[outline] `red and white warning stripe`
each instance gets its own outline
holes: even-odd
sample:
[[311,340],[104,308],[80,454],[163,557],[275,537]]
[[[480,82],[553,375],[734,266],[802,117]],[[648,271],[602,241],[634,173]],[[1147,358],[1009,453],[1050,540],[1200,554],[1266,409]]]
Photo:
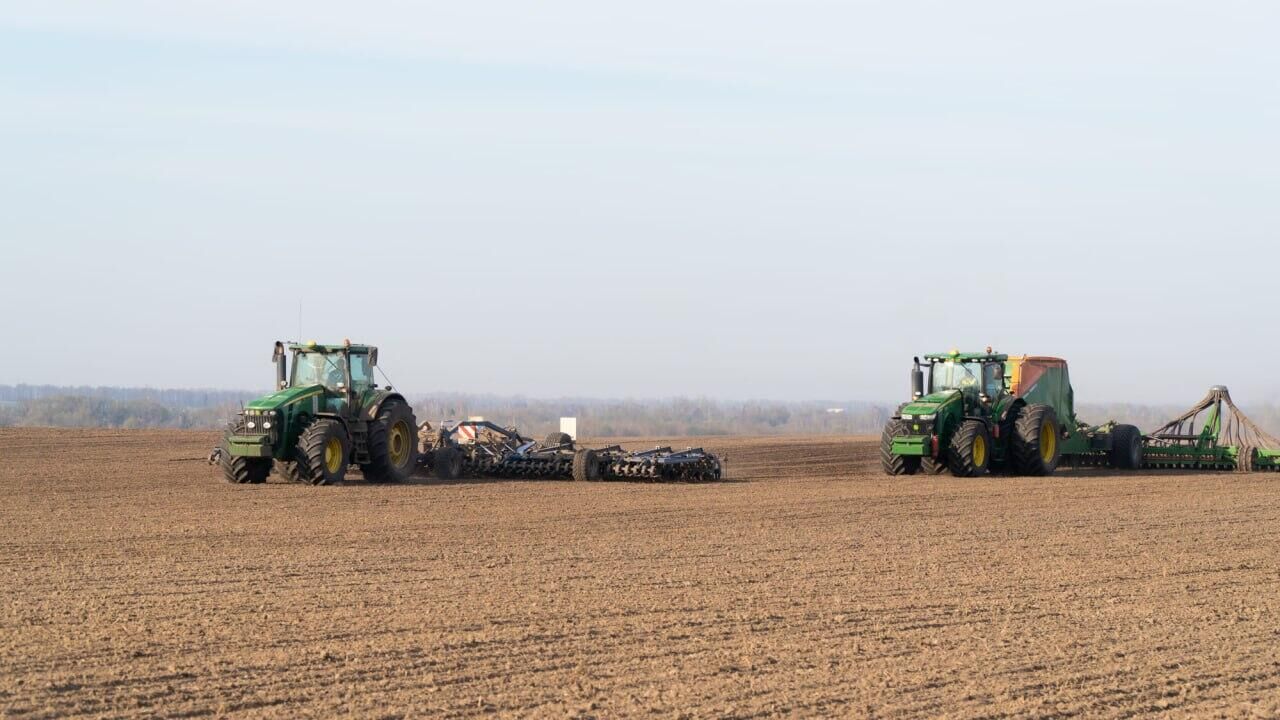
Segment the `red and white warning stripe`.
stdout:
[[463,443],[473,443],[476,438],[476,428],[473,426],[464,425],[455,428],[454,433],[457,438],[457,441]]

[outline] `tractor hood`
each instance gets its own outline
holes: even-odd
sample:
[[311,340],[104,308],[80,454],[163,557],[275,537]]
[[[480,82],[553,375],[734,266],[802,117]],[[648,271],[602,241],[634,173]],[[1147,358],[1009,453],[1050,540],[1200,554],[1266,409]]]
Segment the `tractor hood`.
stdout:
[[254,400],[246,405],[246,409],[262,411],[273,410],[279,410],[302,401],[309,401],[312,397],[321,398],[325,395],[326,391],[323,385],[318,384],[306,386],[289,387],[276,392]]
[[936,414],[944,405],[961,400],[961,392],[957,390],[948,390],[946,391],[929,394],[909,403],[902,408],[901,414],[915,416]]

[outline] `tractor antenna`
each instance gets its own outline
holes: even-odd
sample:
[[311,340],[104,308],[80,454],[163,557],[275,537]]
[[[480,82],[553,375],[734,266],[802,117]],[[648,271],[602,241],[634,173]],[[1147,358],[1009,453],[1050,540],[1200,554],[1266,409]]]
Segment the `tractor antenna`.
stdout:
[[302,299],[300,296],[298,303],[298,333],[297,337],[299,338],[298,342],[302,342],[303,335],[302,332]]

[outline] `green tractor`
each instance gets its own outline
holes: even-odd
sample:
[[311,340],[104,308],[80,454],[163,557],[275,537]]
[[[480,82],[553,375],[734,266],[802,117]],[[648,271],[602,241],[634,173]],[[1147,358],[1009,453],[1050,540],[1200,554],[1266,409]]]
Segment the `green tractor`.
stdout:
[[1066,459],[1082,465],[1104,465],[1125,469],[1141,468],[1143,461],[1143,437],[1133,425],[1085,426],[1076,419],[1066,361],[1058,358],[998,354],[987,348],[986,352],[934,354],[915,359],[912,371],[912,401],[902,404],[885,425],[880,445],[882,469],[889,475],[938,474],[948,470],[955,476],[972,477],[996,470],[1025,475],[1049,475]]
[[[276,342],[273,357],[277,369],[276,392],[250,402],[229,425],[223,439],[209,459],[219,465],[228,483],[264,483],[273,468],[288,480],[316,485],[341,483],[350,464],[357,464],[367,482],[395,482],[407,479],[414,472],[417,459],[417,422],[407,401],[390,387],[378,388],[373,375],[378,356],[377,347],[347,343],[338,346]],[[285,355],[292,354],[291,376]]]

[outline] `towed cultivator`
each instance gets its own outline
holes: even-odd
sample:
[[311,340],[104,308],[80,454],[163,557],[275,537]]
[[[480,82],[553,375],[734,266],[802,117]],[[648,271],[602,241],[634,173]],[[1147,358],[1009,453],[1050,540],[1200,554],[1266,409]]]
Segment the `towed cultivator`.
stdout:
[[616,445],[600,449],[576,448],[572,438],[564,433],[553,433],[540,443],[523,436],[514,428],[505,428],[488,421],[469,420],[455,423],[444,423],[438,429],[425,422],[419,429],[419,465],[429,468],[438,478],[451,479],[466,476],[505,478],[573,479],[583,481],[613,480],[686,481],[714,481],[722,479],[722,465],[719,458],[699,448],[676,451],[667,446],[639,452],[628,452]]
[[[637,479],[653,481],[680,482],[717,481],[722,479],[722,467],[720,459],[700,448],[677,451],[668,446],[628,453],[617,445],[599,450],[579,450],[579,462],[575,469],[575,479],[587,480],[600,479]],[[590,468],[595,466],[600,477],[590,477]]]
[[[1254,471],[1280,471],[1280,441],[1264,431],[1245,416],[1233,402],[1226,386],[1213,386],[1202,400],[1182,415],[1144,437],[1143,468]],[[1202,415],[1205,423],[1197,430],[1197,425]]]

